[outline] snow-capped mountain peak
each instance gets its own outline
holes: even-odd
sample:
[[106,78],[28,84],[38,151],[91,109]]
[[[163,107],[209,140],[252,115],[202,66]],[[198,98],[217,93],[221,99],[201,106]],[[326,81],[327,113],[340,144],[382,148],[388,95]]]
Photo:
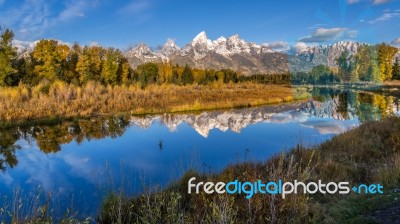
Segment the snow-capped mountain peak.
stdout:
[[293,46],[289,51],[279,52],[271,50],[269,46],[261,45],[241,39],[238,33],[227,38],[222,36],[214,40],[209,39],[206,32],[202,31],[189,43],[183,48],[178,47],[173,40],[169,39],[160,50],[154,52],[146,45],[139,45],[126,53],[128,59],[133,67],[137,67],[140,64],[148,62],[170,62],[174,64],[184,65],[187,64],[193,67],[204,69],[222,69],[229,68],[236,71],[240,71],[243,74],[257,74],[261,73],[270,74],[281,74],[290,71],[310,71],[314,66],[322,64],[329,66],[336,67],[336,61],[343,51],[347,51],[352,54],[356,53],[358,48],[364,44],[351,41],[342,41],[329,45],[315,45],[311,46],[304,43],[300,42]]
[[160,49],[159,53],[165,56],[169,56],[174,53],[178,52],[182,49],[180,47],[176,45],[175,41],[172,39],[168,39],[161,49]]
[[227,39],[224,37],[222,36],[213,41],[213,43],[217,45],[224,44],[226,43]]
[[178,46],[176,45],[174,40],[172,39],[168,39],[164,45],[164,47],[174,47],[174,48]]
[[28,51],[32,51],[38,42],[39,41],[35,41],[31,42],[27,41],[13,40],[13,43],[12,43],[14,47],[16,47],[18,52],[22,52],[26,50]]
[[205,31],[200,32],[197,36],[196,34],[196,36],[193,40],[192,43],[203,43],[208,41],[209,40]]
[[136,45],[131,51],[135,56],[140,57],[147,54],[151,54],[152,52],[152,51],[148,45],[144,43],[139,43],[141,44]]
[[213,44],[211,40],[209,39],[208,38],[206,33],[204,32],[206,31],[203,31],[201,32],[193,39],[192,44],[193,47],[197,45],[204,45],[208,47],[209,48],[213,48]]
[[148,45],[144,43],[141,43],[137,45],[125,54],[129,59],[129,57],[133,58],[134,57],[140,60],[145,61],[158,61],[159,56],[155,54],[152,50]]
[[228,42],[232,44],[239,44],[241,41],[240,36],[237,34],[233,34],[235,35],[230,36],[227,41]]
[[[191,48],[193,49],[194,57],[197,60],[204,58],[208,52],[214,49],[214,45],[212,41],[209,39],[208,38],[206,33],[204,32],[206,31],[202,31],[195,37],[191,43]],[[190,47],[188,48],[185,50],[189,52],[191,51]]]
[[[267,47],[246,41],[240,38],[238,34],[233,35],[228,38],[222,36],[214,40],[209,39],[206,32],[202,31],[194,37],[192,41],[183,48],[178,47],[172,39],[168,40],[160,50],[154,52],[146,45],[138,45],[125,54],[133,67],[137,67],[139,64],[149,62],[169,62],[182,65],[188,64],[194,67],[201,68],[210,68],[219,69],[228,68],[242,72],[242,74],[263,73],[275,73],[286,72],[288,69],[287,63],[282,62],[282,55],[273,55],[278,54]],[[277,57],[273,62],[266,65],[262,57],[272,58]]]

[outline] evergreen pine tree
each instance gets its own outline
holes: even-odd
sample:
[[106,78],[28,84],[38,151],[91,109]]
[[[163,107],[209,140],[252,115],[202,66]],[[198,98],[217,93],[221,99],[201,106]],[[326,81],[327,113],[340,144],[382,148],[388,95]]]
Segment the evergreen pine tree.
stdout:
[[395,62],[393,65],[393,79],[395,79],[400,80],[400,64],[399,59],[400,58],[396,57]]
[[16,55],[16,52],[12,45],[12,41],[14,37],[14,33],[10,30],[9,29],[5,29],[1,34],[0,39],[0,86],[9,85],[12,83],[12,78],[11,76],[16,74],[17,70],[13,67],[13,63],[15,59]]
[[186,63],[184,70],[182,74],[182,81],[183,85],[188,85],[193,84],[194,80],[193,73],[192,74],[192,70]]
[[174,67],[173,70],[171,78],[171,83],[175,84],[176,85],[181,85],[181,82],[178,71],[177,72],[177,67]]

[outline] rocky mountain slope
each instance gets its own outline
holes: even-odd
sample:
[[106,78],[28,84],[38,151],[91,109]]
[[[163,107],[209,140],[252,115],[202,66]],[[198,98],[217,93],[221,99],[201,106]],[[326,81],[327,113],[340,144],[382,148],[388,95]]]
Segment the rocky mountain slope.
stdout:
[[345,51],[349,52],[351,54],[357,53],[358,48],[365,44],[357,42],[349,41],[341,41],[330,45],[322,45],[310,46],[306,48],[300,50],[296,52],[289,52],[295,55],[314,65],[324,64],[333,67],[337,67],[336,61],[339,56]]
[[211,68],[218,69],[229,68],[250,74],[259,73],[280,73],[288,71],[287,55],[279,52],[275,52],[265,46],[247,42],[241,39],[238,35],[234,35],[228,38],[221,37],[213,41],[208,38],[205,32],[201,32],[194,38],[192,42],[181,48],[175,44],[173,40],[168,40],[160,50],[154,52],[147,44],[140,44],[127,52],[126,55],[133,67],[137,67],[140,64],[146,62],[170,62],[174,64],[178,64],[183,65],[187,64],[193,67],[205,69]]
[[332,66],[336,66],[336,60],[344,50],[355,54],[362,43],[347,41],[338,42],[331,45],[306,46],[301,49],[293,48],[286,52],[281,52],[275,51],[266,46],[248,42],[240,38],[239,35],[234,35],[228,38],[220,37],[215,40],[210,40],[204,31],[196,36],[192,41],[182,48],[176,45],[173,40],[169,40],[158,50],[152,50],[147,44],[139,44],[125,53],[133,68],[141,64],[147,62],[168,62],[183,65],[187,64],[193,67],[205,69],[219,69],[228,68],[239,71],[243,74],[254,74],[261,73],[272,74],[283,73],[291,71],[309,71],[313,66],[321,64]]
[[[263,45],[245,41],[236,34],[227,38],[221,36],[215,40],[209,39],[204,31],[198,34],[192,41],[183,47],[179,47],[171,38],[165,44],[157,50],[153,49],[143,42],[125,52],[125,55],[134,69],[139,65],[147,62],[168,63],[183,65],[187,64],[195,68],[208,69],[224,69],[229,68],[236,71],[240,71],[243,74],[276,74],[297,71],[310,71],[314,66],[322,64],[335,67],[337,58],[345,51],[354,54],[363,43],[351,41],[342,41],[329,45],[308,45],[292,46],[289,50],[283,51],[277,51],[272,49],[267,45]],[[13,43],[19,52],[32,51],[38,41],[32,42],[27,42],[15,40]],[[398,56],[400,59],[400,52]]]
[[[346,116],[341,112],[339,107],[341,103],[339,97],[335,95],[332,99],[322,102],[317,101],[312,99],[307,102],[301,102],[283,105],[270,106],[255,108],[234,109],[227,111],[209,111],[198,114],[173,114],[151,115],[143,117],[131,117],[131,123],[145,129],[149,127],[156,122],[167,127],[172,132],[176,131],[180,125],[185,123],[191,127],[200,135],[207,138],[212,130],[219,130],[224,132],[229,130],[233,132],[239,133],[245,128],[250,125],[262,122],[271,123],[282,123],[299,122],[303,125],[317,130],[321,133],[327,134],[332,133],[338,134],[346,130],[343,126],[339,126],[340,122],[332,122],[318,123],[316,118],[331,118],[336,121],[352,120],[357,119],[363,119],[359,115],[354,105],[348,102],[346,104]],[[399,114],[397,107],[393,104],[392,109],[389,113]],[[377,114],[369,115],[369,119],[376,120],[380,119]]]

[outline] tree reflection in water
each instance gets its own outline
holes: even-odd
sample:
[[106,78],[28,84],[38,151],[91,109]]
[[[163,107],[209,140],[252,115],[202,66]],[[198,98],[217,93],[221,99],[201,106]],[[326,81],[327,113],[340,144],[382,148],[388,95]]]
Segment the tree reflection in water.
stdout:
[[18,161],[16,157],[16,150],[20,149],[21,147],[17,144],[16,143],[19,138],[19,136],[16,132],[4,130],[0,132],[0,170],[5,170],[7,166],[8,167],[12,168],[16,166],[18,163]]
[[[18,162],[16,154],[20,147],[17,140],[22,139],[28,142],[35,142],[41,151],[45,153],[55,153],[61,150],[63,144],[67,144],[74,141],[79,144],[86,140],[101,139],[108,137],[115,138],[123,135],[130,125],[132,120],[139,120],[143,126],[150,125],[155,119],[160,119],[160,123],[172,128],[176,128],[180,123],[185,122],[190,125],[206,138],[209,130],[218,127],[227,127],[235,131],[239,131],[250,123],[255,123],[269,119],[271,114],[289,111],[288,107],[283,111],[271,110],[271,107],[241,109],[231,112],[223,111],[207,112],[199,114],[181,115],[177,114],[173,115],[169,114],[141,117],[132,117],[124,115],[119,116],[99,117],[88,119],[76,119],[72,121],[65,121],[56,125],[37,125],[26,127],[17,127],[5,130],[0,130],[0,170],[5,170],[17,166]],[[342,120],[353,119],[357,119],[362,122],[381,119],[392,114],[399,109],[399,100],[391,96],[386,96],[362,92],[346,91],[327,89],[313,89],[313,99],[306,103],[297,104],[297,108],[289,108],[311,116],[338,119]],[[222,121],[218,117],[223,114],[231,117],[228,119],[229,124],[214,124]],[[164,146],[162,140],[158,140],[159,147],[161,151]],[[214,126],[208,126],[209,123]],[[200,130],[199,127],[204,128]]]
[[128,119],[124,116],[118,116],[116,117],[100,117],[88,120],[83,119],[74,121],[68,121],[55,125],[38,125],[22,128],[14,128],[0,131],[0,169],[4,171],[7,167],[11,168],[15,167],[18,163],[16,156],[16,150],[21,148],[17,142],[20,138],[30,142],[34,140],[41,151],[45,153],[55,153],[61,150],[61,145],[69,143],[73,141],[80,143],[85,140],[100,139],[108,137],[115,138],[121,136],[126,130],[130,123]]

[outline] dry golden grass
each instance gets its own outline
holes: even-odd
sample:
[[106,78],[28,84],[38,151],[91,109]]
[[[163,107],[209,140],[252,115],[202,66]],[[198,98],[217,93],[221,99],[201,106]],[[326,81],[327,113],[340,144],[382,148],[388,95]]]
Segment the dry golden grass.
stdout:
[[383,86],[400,86],[400,80],[389,80],[391,81],[387,81],[383,82]]
[[71,117],[84,117],[123,112],[128,112],[132,114],[139,114],[173,112],[196,110],[252,106],[275,103],[287,102],[295,99],[308,97],[307,94],[297,92],[289,86],[267,85],[247,83],[235,84],[224,84],[205,86],[178,86],[172,85],[150,86],[144,90],[137,86],[104,86],[98,83],[92,82],[83,87],[74,86],[59,82],[51,84],[43,84],[30,88],[21,84],[17,87],[0,88],[0,122],[10,122],[43,118],[58,117],[66,118]]

